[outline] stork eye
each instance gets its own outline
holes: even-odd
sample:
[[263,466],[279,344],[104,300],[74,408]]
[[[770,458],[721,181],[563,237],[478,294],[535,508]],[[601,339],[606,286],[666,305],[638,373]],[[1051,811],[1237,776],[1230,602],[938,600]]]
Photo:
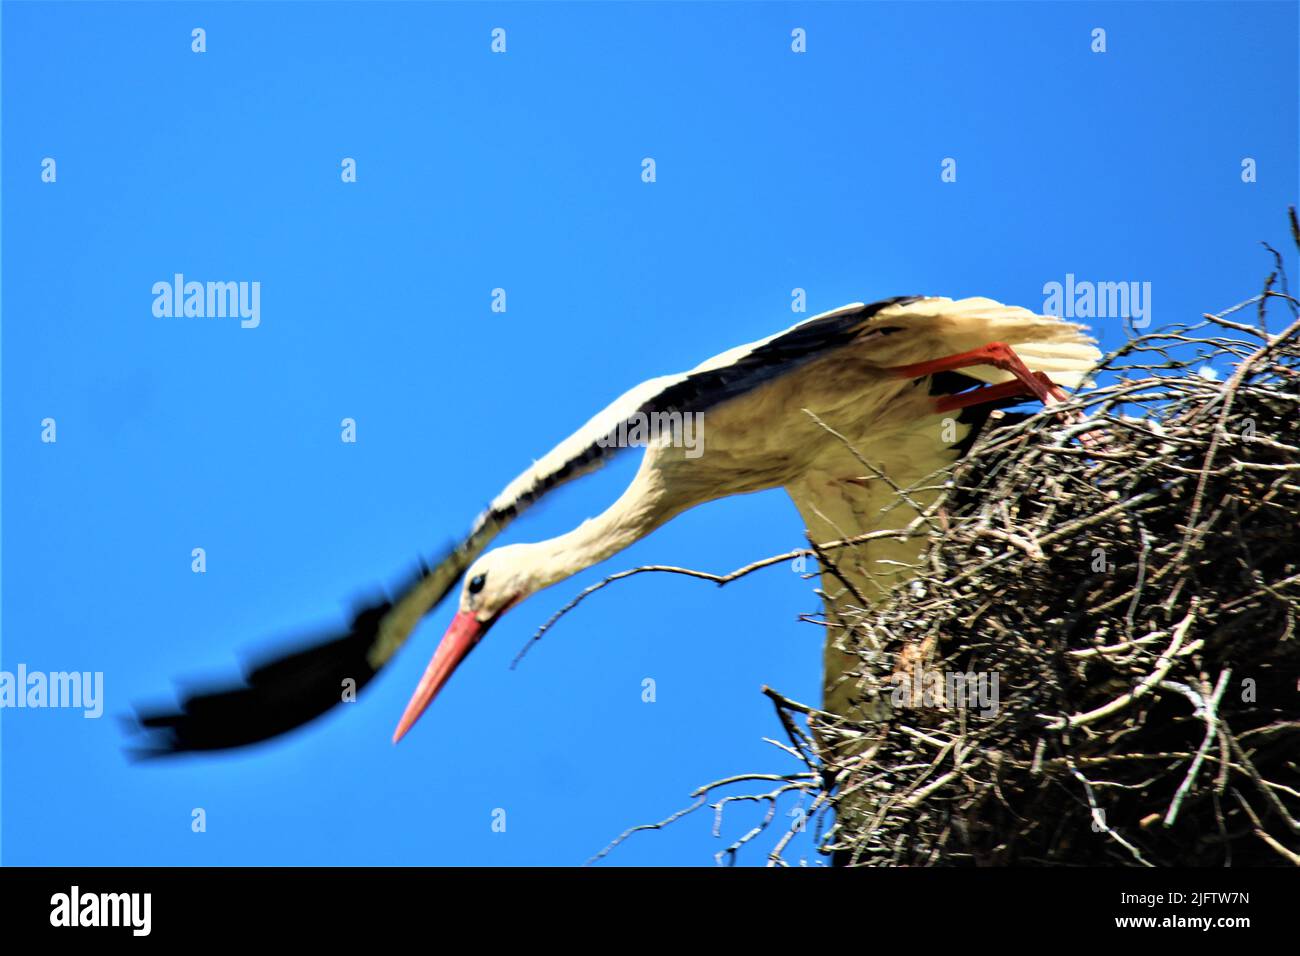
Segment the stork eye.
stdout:
[[471,579],[468,585],[468,592],[472,594],[477,594],[482,590],[485,584],[485,574],[480,574]]

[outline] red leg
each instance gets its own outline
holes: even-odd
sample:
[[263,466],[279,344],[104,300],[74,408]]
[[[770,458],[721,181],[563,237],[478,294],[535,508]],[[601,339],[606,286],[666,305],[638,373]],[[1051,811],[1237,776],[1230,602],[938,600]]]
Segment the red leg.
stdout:
[[[942,413],[1008,398],[1023,396],[1027,397],[1033,394],[1021,381],[1017,380],[996,385],[988,385],[955,395],[946,396],[935,401],[935,411]],[[1035,377],[1046,387],[1056,389],[1054,383],[1043,373],[1034,373]]]
[[[979,365],[990,365],[1016,376],[1016,381],[979,387],[967,392],[939,399],[935,404],[936,411],[941,413],[1018,395],[1034,395],[1047,407],[1066,401],[1066,395],[1044,372],[1032,373],[1010,346],[1001,342],[994,342],[979,348],[927,362],[889,368],[884,370],[903,378],[919,378],[945,371],[952,371]],[[1091,449],[1102,447],[1102,440],[1086,432],[1078,435],[1084,446]],[[1084,421],[1084,415],[1076,412],[1066,417],[1071,422]]]
[[[979,348],[927,362],[889,368],[885,370],[903,378],[919,378],[945,371],[952,371],[979,365],[989,365],[1012,374],[1018,379],[1022,389],[1038,397],[1046,407],[1065,401],[1066,397],[1062,390],[1041,373],[1034,375],[1007,343],[994,342]],[[999,398],[1018,393],[1013,391],[995,396]],[[1003,386],[992,386],[999,389]]]

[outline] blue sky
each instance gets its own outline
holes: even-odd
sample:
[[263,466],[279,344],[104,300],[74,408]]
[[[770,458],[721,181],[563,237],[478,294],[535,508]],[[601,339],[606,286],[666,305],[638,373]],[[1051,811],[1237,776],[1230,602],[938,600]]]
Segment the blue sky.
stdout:
[[[579,864],[626,827],[667,817],[701,784],[742,771],[788,771],[791,762],[761,738],[781,734],[760,684],[812,702],[818,699],[821,630],[795,618],[818,608],[813,583],[780,566],[721,589],[675,576],[641,575],[594,596],[509,672],[509,660],[550,613],[604,573],[659,561],[720,572],[801,545],[802,525],[781,493],[726,500],[689,513],[605,565],[533,598],[502,620],[399,748],[388,738],[451,613],[444,605],[360,699],[286,739],[249,752],[142,767],[126,761],[118,715],[170,691],[173,677],[233,673],[240,654],[279,636],[341,623],[351,602],[455,538],[504,483],[625,388],[791,324],[791,289],[805,288],[810,313],[898,294],[984,295],[1041,308],[1044,284],[1065,278],[1151,282],[1154,323],[1189,320],[1255,294],[1270,264],[1259,239],[1287,249],[1284,208],[1297,198],[1297,5],[1263,3],[459,4],[233,3],[3,3],[3,667],[104,672],[105,716],[95,721],[74,710],[0,710],[0,859],[7,864]],[[716,839],[710,811],[628,841],[610,864],[702,864],[755,823],[756,807],[731,808]],[[180,272],[193,279],[261,282],[261,322],[154,317],[152,286]],[[557,535],[614,499],[636,463],[630,457],[557,494],[513,527],[501,542]],[[1095,323],[1105,346],[1123,340],[1118,319]],[[507,53],[490,52],[492,28],[506,28]],[[760,864],[771,841],[759,841],[739,862]],[[342,418],[357,420],[357,443],[340,442]],[[192,548],[206,549],[207,573],[191,573]],[[342,158],[357,160],[357,183],[341,182]],[[790,51],[793,28],[807,30],[807,53]],[[642,158],[656,159],[657,182],[641,182]],[[957,159],[957,182],[940,181],[943,159]],[[57,443],[40,441],[44,418],[57,421]],[[191,52],[193,28],[206,29],[207,52]],[[1106,53],[1090,52],[1095,27],[1106,29]],[[496,287],[508,292],[504,315],[489,308]],[[656,680],[657,702],[641,702],[644,678]],[[1243,158],[1256,160],[1257,182],[1242,182]],[[193,809],[206,811],[207,832],[191,832]],[[56,160],[57,181],[42,182],[44,158]]]

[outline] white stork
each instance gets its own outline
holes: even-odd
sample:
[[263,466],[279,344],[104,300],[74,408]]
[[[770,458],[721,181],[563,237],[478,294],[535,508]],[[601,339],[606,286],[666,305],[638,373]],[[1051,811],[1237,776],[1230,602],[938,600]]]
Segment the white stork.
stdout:
[[[933,489],[900,497],[899,490],[951,464],[968,449],[992,407],[1034,396],[1049,405],[1064,398],[1059,386],[1077,386],[1101,355],[1080,326],[983,298],[898,297],[868,305],[853,304],[816,316],[775,335],[716,355],[688,372],[651,379],[625,393],[509,484],[476,521],[464,541],[419,574],[393,598],[359,610],[349,632],[257,665],[238,687],[191,692],[178,710],[142,717],[142,725],[158,733],[151,753],[222,749],[264,740],[306,722],[339,702],[345,681],[366,685],[463,576],[457,611],[395,731],[394,742],[406,734],[459,665],[505,612],[527,598],[616,554],[689,508],[726,496],[783,487],[793,499],[813,540],[826,541],[903,528],[939,493]],[[662,440],[646,445],[638,472],[622,496],[605,511],[553,540],[485,549],[504,528],[547,492],[596,468],[617,449],[614,437],[639,415],[702,413],[703,454],[693,454],[680,442]],[[839,598],[847,585],[870,600],[907,578],[925,542],[915,538],[872,541],[822,579],[828,622],[837,621]],[[823,709],[846,718],[855,715],[854,655],[842,643],[843,628],[827,627]]]

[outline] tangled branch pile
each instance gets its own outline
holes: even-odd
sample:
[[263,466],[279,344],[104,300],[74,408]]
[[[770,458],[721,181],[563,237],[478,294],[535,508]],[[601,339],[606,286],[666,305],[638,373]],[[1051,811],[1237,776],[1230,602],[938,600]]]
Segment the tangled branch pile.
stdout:
[[[1118,380],[1073,400],[1089,418],[1064,430],[1047,415],[992,431],[954,471],[946,534],[934,541],[924,573],[881,605],[856,614],[865,687],[891,704],[886,721],[839,730],[872,742],[866,753],[826,767],[795,716],[828,717],[773,694],[797,753],[811,771],[788,779],[841,811],[823,846],[858,865],[999,864],[1257,865],[1300,862],[1300,355],[1300,321],[1273,337],[1263,330],[1266,295],[1258,297],[1260,328],[1218,316],[1134,339],[1106,362]],[[1068,439],[1086,431],[1103,438],[1089,450]],[[936,679],[936,674],[978,676],[981,683]]]

